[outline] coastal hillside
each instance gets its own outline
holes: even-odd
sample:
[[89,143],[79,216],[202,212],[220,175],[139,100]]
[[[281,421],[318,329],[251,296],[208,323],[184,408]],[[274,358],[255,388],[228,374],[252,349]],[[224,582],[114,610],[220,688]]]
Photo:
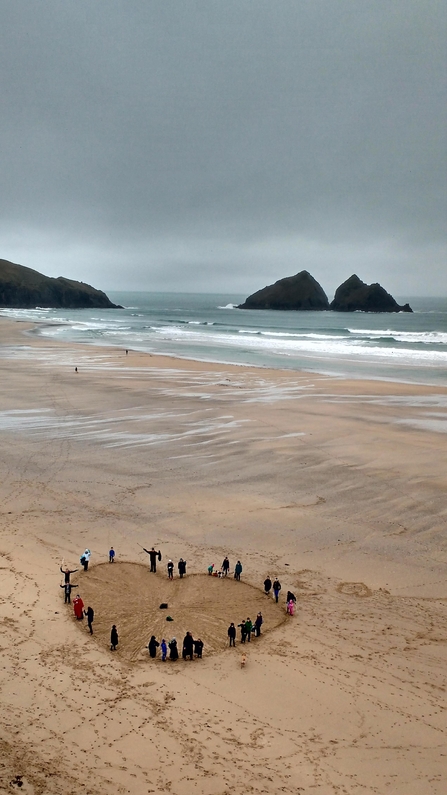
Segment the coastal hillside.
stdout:
[[33,308],[40,306],[58,308],[121,308],[111,302],[105,293],[87,284],[62,277],[54,278],[46,276],[30,268],[1,259],[0,264],[0,307],[21,308]]

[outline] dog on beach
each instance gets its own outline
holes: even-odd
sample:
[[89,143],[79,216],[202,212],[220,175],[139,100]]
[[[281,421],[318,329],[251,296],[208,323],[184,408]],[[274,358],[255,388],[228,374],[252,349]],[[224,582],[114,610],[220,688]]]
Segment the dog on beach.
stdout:
[[246,664],[247,661],[247,657],[246,653],[243,653],[241,656],[241,668],[244,668]]

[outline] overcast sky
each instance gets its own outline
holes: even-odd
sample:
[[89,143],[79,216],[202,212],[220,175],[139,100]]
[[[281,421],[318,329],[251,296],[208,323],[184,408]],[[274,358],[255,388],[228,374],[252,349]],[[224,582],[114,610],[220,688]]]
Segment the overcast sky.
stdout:
[[354,272],[367,282],[377,281],[398,296],[447,294],[446,80],[447,3],[442,0],[97,0],[0,0],[1,162],[0,256],[55,276],[64,275],[106,290],[120,289],[248,293],[306,268],[332,297],[334,289]]

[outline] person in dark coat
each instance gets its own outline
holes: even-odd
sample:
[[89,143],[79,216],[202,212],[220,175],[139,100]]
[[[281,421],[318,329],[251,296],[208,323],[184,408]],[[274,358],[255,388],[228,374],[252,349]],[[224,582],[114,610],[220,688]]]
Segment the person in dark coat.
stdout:
[[152,635],[150,640],[148,644],[148,648],[149,652],[151,658],[155,658],[157,653],[157,648],[159,645],[154,635]]
[[240,561],[241,560],[238,560],[235,567],[234,574],[234,578],[239,581],[240,581],[240,576],[242,572],[242,565]]
[[227,633],[227,634],[229,638],[229,646],[235,646],[236,632],[236,628],[233,622],[232,622],[229,627]]
[[254,626],[255,630],[255,637],[259,637],[261,633],[261,627],[263,623],[263,618],[261,612],[259,612],[256,617]]
[[186,561],[183,560],[181,557],[178,563],[178,569],[180,578],[184,578],[183,577],[186,573]]
[[241,643],[245,643],[246,639],[246,633],[245,624],[245,620],[241,620],[243,621],[239,624],[238,623],[238,628],[240,628],[241,632]]
[[291,601],[295,603],[296,603],[296,596],[290,591],[287,592],[286,602],[287,604]]
[[116,626],[117,625],[113,625],[111,631],[111,650],[115,651],[118,644],[118,634]]
[[251,633],[253,630],[253,625],[250,618],[248,617],[245,622],[245,628],[246,638],[250,643],[251,639]]
[[269,575],[267,575],[267,577],[264,582],[264,586],[265,594],[268,595],[269,595],[272,587],[272,582]]
[[115,552],[113,547],[111,547],[109,551],[109,563],[114,563],[115,557]]
[[278,603],[279,593],[281,589],[281,585],[278,579],[276,577],[273,583],[273,589],[275,598],[275,602]]
[[64,603],[68,603],[71,604],[71,591],[72,589],[77,587],[77,585],[75,584],[70,584],[70,582],[66,582],[59,587],[64,588],[64,593],[65,597],[64,599]]
[[161,553],[159,549],[158,553],[153,546],[150,551],[144,548],[142,549],[149,555],[150,559],[150,571],[155,573],[156,571],[156,567],[157,559],[161,561]]
[[168,579],[172,580],[173,578],[174,565],[172,560],[170,558],[167,565]]
[[[61,565],[60,570],[62,574],[63,572],[64,576],[64,583],[70,583],[70,575],[78,571],[78,569],[73,570],[69,570],[68,566],[63,570]],[[75,587],[77,586],[72,586]]]
[[169,656],[171,661],[172,660],[177,660],[179,655],[178,654],[178,650],[177,643],[175,638],[173,638],[168,644],[170,652]]
[[92,607],[88,606],[87,611],[84,611],[84,614],[87,618],[87,622],[89,630],[91,635],[93,634],[92,624],[94,619],[94,611]]
[[188,631],[185,636],[183,640],[183,647],[182,656],[184,660],[189,656],[191,661],[193,658],[193,652],[194,642],[193,637],[189,631]]
[[229,560],[227,556],[225,556],[225,557],[222,564],[222,570],[223,576],[227,576],[230,568],[230,564]]
[[199,638],[196,640],[194,640],[194,651],[197,657],[197,658],[201,659],[202,658],[203,646],[204,646],[203,641]]

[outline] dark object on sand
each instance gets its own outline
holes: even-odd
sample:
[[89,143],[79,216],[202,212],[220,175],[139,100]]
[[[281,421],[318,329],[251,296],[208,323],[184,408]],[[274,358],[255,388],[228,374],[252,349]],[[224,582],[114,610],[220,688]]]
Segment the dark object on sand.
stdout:
[[322,287],[308,272],[304,270],[294,276],[284,278],[256,292],[248,297],[244,303],[238,306],[239,309],[259,309],[312,311],[329,309],[329,301]]
[[62,277],[54,278],[46,276],[32,269],[1,259],[0,264],[0,307],[29,308],[34,308],[38,306],[61,308],[123,308],[112,303],[103,291],[98,290],[87,284]]
[[168,603],[161,603],[159,607],[159,609],[167,609],[168,607]]
[[330,309],[334,311],[345,312],[359,311],[380,313],[383,312],[391,313],[396,312],[413,312],[408,303],[402,306],[398,305],[394,298],[378,283],[368,285],[361,280],[355,273],[350,278],[337,288],[334,298],[330,305]]

